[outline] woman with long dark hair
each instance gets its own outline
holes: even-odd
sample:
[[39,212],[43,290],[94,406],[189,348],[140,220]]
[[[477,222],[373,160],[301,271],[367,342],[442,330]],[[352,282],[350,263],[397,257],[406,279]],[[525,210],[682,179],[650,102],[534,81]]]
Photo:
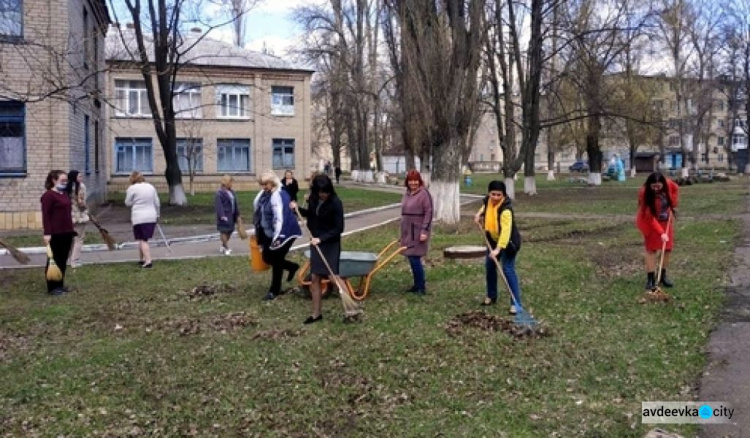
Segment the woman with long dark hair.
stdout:
[[68,174],[68,183],[65,192],[71,200],[71,207],[72,219],[76,236],[74,237],[73,246],[70,257],[70,267],[75,268],[81,266],[80,257],[84,241],[86,228],[89,218],[86,200],[87,196],[86,188],[83,182],[83,175],[76,170],[71,170]]
[[63,170],[51,170],[45,181],[46,192],[41,197],[42,218],[44,233],[44,243],[50,246],[53,260],[62,273],[63,277],[60,281],[53,281],[47,280],[47,290],[50,295],[61,295],[69,291],[64,285],[64,278],[68,259],[75,234],[72,218],[71,207],[71,199],[66,193],[68,182],[68,175]]
[[[310,243],[311,275],[312,314],[303,323],[308,324],[322,320],[321,305],[321,284],[322,278],[329,275],[329,271],[317,250],[312,247],[317,246],[330,267],[333,275],[338,275],[341,250],[341,236],[344,230],[344,212],[342,203],[335,191],[332,181],[329,176],[324,174],[315,176],[311,183],[307,208],[299,208],[300,214],[307,218],[307,225],[312,235]],[[297,203],[291,202],[291,209],[297,209]],[[330,278],[334,285],[340,283],[334,278]]]
[[654,172],[649,175],[639,192],[638,210],[636,220],[636,225],[643,235],[644,239],[645,252],[644,256],[647,275],[646,291],[656,289],[656,252],[665,247],[665,251],[660,280],[660,284],[668,288],[673,286],[672,281],[667,277],[666,272],[674,242],[673,225],[674,216],[678,203],[679,188],[677,184],[667,178],[659,172]]

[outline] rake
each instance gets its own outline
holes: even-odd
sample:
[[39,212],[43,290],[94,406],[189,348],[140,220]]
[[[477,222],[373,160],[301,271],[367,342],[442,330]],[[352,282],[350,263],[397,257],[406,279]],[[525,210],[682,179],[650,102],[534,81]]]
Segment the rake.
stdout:
[[[662,243],[662,247],[660,257],[657,276],[654,288],[647,293],[651,300],[662,301],[669,301],[671,298],[671,296],[662,290],[660,286],[661,279],[662,275],[663,265],[667,242],[666,241]],[[668,233],[669,228],[671,225],[672,219],[672,215],[670,211],[666,228],[664,233]]]
[[[517,300],[513,293],[501,267],[498,261],[495,257],[490,256],[496,267],[497,272],[502,279],[511,298],[516,308],[516,314],[513,323],[527,329],[532,330],[539,324],[530,314],[529,315]],[[487,249],[491,252],[492,248],[484,229],[480,225],[479,227],[485,241]]]
[[[330,265],[318,245],[312,245],[317,250],[318,254],[325,265],[331,279],[335,282],[339,292],[344,310],[346,320],[357,318],[364,312],[348,292],[348,287],[340,281],[340,278],[334,274]],[[311,232],[306,223],[301,216],[298,209],[295,208],[295,212],[307,233],[307,237],[311,240],[313,237]]]
[[108,250],[113,251],[116,247],[116,241],[109,233],[105,228],[101,226],[99,222],[95,219],[93,215],[89,214],[89,219],[95,226],[98,230],[102,239],[107,246]]

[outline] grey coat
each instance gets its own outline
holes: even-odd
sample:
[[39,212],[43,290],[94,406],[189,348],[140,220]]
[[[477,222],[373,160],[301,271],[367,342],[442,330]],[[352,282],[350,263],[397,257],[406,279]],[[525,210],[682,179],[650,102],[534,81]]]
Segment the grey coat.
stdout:
[[[425,256],[428,250],[433,212],[433,205],[431,196],[425,187],[421,187],[416,193],[412,194],[407,190],[402,199],[401,237],[400,244],[408,248],[403,255],[410,256]],[[420,241],[420,234],[427,233],[427,240],[423,242]]]

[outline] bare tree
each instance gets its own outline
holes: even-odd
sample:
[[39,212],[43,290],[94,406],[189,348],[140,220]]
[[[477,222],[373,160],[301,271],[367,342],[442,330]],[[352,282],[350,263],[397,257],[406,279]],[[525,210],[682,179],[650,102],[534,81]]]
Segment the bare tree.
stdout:
[[[390,15],[396,22],[400,30],[398,66],[403,83],[401,96],[413,93],[416,98],[413,108],[418,116],[413,121],[420,121],[416,131],[424,138],[431,160],[431,190],[435,203],[435,219],[455,224],[460,218],[459,187],[460,167],[469,134],[479,110],[479,71],[484,34],[484,0],[388,0],[386,4]],[[402,102],[402,107],[410,107],[411,102]]]
[[184,135],[183,143],[184,142],[183,149],[179,155],[179,158],[183,158],[186,165],[189,179],[189,192],[191,196],[195,196],[194,180],[197,172],[199,171],[198,166],[202,162],[203,152],[204,148],[210,146],[203,143],[203,136],[202,134],[203,122],[202,118],[191,117],[182,124],[182,132]]
[[568,64],[573,68],[566,78],[574,83],[583,101],[587,120],[586,151],[589,162],[589,185],[601,185],[602,154],[601,147],[602,129],[604,120],[613,113],[612,102],[616,82],[608,80],[608,76],[618,69],[617,62],[623,52],[641,32],[635,31],[643,28],[651,17],[645,9],[626,0],[617,1],[604,7],[593,0],[580,0],[570,5],[565,18],[570,48]]
[[246,18],[247,13],[255,7],[261,0],[226,0],[228,3],[229,15],[232,19],[233,43],[239,47],[244,47],[246,36],[247,25]]
[[[179,167],[176,149],[176,113],[173,100],[177,92],[178,74],[184,66],[195,60],[190,57],[191,50],[195,47],[214,29],[231,23],[240,17],[235,16],[209,23],[201,17],[205,16],[200,2],[189,2],[185,0],[125,0],[127,19],[132,21],[132,29],[119,29],[119,37],[122,43],[122,49],[127,51],[129,60],[140,71],[145,83],[147,98],[156,134],[162,147],[166,163],[165,177],[169,188],[170,195],[169,202],[174,205],[186,205],[187,201],[182,184],[182,174]],[[187,37],[188,28],[197,24],[202,26],[206,29],[196,37]],[[114,3],[111,10],[116,11]]]

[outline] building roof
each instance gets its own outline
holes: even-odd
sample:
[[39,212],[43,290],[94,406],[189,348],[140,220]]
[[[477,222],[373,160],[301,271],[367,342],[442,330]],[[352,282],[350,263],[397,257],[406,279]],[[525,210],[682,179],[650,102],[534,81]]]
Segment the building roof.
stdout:
[[[297,71],[310,73],[315,72],[308,68],[302,68],[286,60],[273,55],[249,50],[221,41],[214,39],[197,31],[192,31],[184,36],[183,50],[190,48],[181,58],[180,64],[188,64],[215,67],[225,67],[290,71]],[[113,26],[108,29],[106,40],[106,61],[134,61],[137,45],[135,38],[135,31],[130,28],[121,28]],[[146,47],[150,61],[154,62],[153,49],[153,40],[147,38]]]

